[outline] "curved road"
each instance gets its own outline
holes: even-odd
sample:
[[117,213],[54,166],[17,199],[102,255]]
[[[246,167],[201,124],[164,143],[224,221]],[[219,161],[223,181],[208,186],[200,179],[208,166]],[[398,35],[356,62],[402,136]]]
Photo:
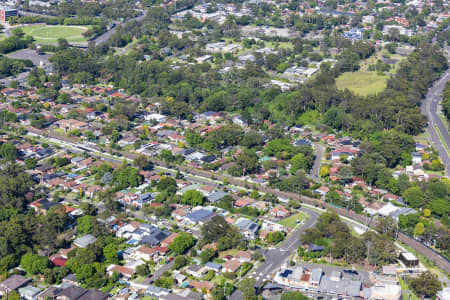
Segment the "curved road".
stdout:
[[[422,113],[428,117],[428,131],[433,145],[439,153],[441,160],[445,167],[447,174],[450,172],[450,155],[447,149],[450,149],[450,136],[448,130],[439,117],[440,113],[438,110],[438,105],[442,99],[442,93],[447,83],[450,79],[450,70],[447,70],[438,81],[435,82],[433,86],[429,89],[425,100],[422,105]],[[439,131],[442,136],[442,139],[440,138]]]

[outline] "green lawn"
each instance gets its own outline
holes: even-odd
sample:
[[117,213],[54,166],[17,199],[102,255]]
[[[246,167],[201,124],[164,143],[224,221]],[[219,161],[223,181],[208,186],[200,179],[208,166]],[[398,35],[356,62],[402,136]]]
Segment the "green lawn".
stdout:
[[385,50],[377,53],[365,60],[361,61],[359,70],[355,72],[347,72],[338,77],[336,81],[337,87],[342,90],[346,88],[358,95],[365,96],[377,93],[383,91],[386,87],[388,79],[391,75],[377,75],[377,71],[368,71],[369,65],[376,63],[378,59],[381,60],[383,56],[388,56],[389,58],[399,60],[392,67],[388,73],[396,73],[399,67],[400,62],[405,58],[397,54],[390,54]]
[[58,38],[63,38],[70,42],[84,42],[88,41],[82,36],[82,33],[88,30],[90,26],[74,26],[52,25],[31,25],[27,26],[21,27],[26,35],[30,35],[34,38],[37,43],[51,44],[57,43]]
[[227,255],[230,255],[234,257],[239,251],[240,250],[234,249],[229,249],[231,250],[227,250],[219,253],[219,258],[221,259]]
[[355,72],[347,72],[338,77],[336,81],[336,85],[339,89],[343,90],[347,88],[351,91],[358,95],[365,96],[383,91],[386,87],[388,76],[386,75],[379,75],[375,72],[367,71],[359,71]]
[[282,220],[278,223],[286,227],[293,228],[297,225],[297,219],[300,223],[303,219],[304,221],[308,216],[306,213],[300,212]]

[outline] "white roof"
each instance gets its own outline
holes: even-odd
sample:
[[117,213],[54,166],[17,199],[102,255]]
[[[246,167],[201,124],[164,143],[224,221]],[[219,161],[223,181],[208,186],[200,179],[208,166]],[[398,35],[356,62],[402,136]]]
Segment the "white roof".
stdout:
[[389,202],[388,204],[384,206],[380,209],[379,208],[378,214],[385,216],[388,216],[395,211],[399,209],[399,207],[395,206],[391,203]]
[[413,253],[408,252],[403,252],[402,255],[404,258],[410,261],[413,261],[418,259],[412,254]]

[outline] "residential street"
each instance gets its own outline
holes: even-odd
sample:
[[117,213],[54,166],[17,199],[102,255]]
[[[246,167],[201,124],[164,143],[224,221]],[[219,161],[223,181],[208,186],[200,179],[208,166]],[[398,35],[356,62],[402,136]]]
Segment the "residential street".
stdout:
[[320,171],[321,164],[325,150],[325,147],[321,144],[315,144],[315,148],[316,150],[314,163],[312,168],[310,174],[313,179],[318,180]]
[[[320,213],[306,208],[301,208],[300,210],[309,214],[310,217],[305,224],[301,226],[288,236],[288,237],[279,248],[269,249],[264,252],[265,262],[258,267],[253,271],[249,272],[248,277],[256,279],[255,287],[261,288],[265,281],[271,280],[274,274],[281,266],[297,249],[300,244],[300,234],[306,229],[314,226]],[[231,296],[230,299],[235,300],[240,300],[242,297],[240,290],[236,290]]]
[[[448,175],[450,168],[450,157],[448,152],[446,148],[450,148],[450,136],[448,130],[441,120],[439,116],[440,112],[437,111],[438,105],[442,99],[442,93],[447,81],[450,80],[450,70],[448,70],[429,90],[426,98],[423,103],[422,107],[422,111],[428,118],[428,131],[430,135],[431,140],[434,146],[438,151],[442,162],[446,169]],[[438,134],[440,133],[446,144],[446,147]],[[439,132],[436,128],[436,126],[439,130]]]

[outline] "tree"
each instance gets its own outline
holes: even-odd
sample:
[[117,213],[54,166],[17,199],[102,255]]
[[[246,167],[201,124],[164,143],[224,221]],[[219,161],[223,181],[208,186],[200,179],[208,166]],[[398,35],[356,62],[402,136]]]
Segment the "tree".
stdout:
[[134,166],[141,170],[151,170],[153,167],[153,163],[144,155],[140,155],[133,161]]
[[183,254],[196,243],[193,237],[189,233],[183,232],[179,234],[169,246],[168,248],[176,254]]
[[415,236],[419,236],[423,234],[425,231],[425,227],[423,223],[422,222],[418,222],[420,223],[417,223],[414,229],[414,234]]
[[147,264],[143,264],[136,267],[136,271],[137,275],[141,276],[142,277],[146,277],[150,275],[151,273],[149,266]]
[[403,194],[403,196],[407,204],[412,207],[417,208],[422,207],[424,204],[424,193],[420,187],[415,186],[408,188]]
[[236,227],[231,226],[222,216],[216,216],[202,226],[201,231],[204,243],[210,243],[217,242],[220,251],[235,247],[243,242],[244,242],[241,235]]
[[28,253],[22,256],[21,262],[20,264],[23,269],[29,274],[43,274],[46,268],[47,270],[48,266],[48,260],[46,257],[37,255],[30,252],[28,252]]
[[34,169],[36,167],[37,163],[37,159],[33,157],[29,158],[28,158],[24,160],[25,165],[27,169]]
[[118,250],[116,245],[112,243],[107,245],[103,248],[103,254],[107,263],[110,264],[117,264],[119,263]]
[[305,157],[303,153],[298,153],[290,160],[291,166],[289,172],[293,175],[300,169],[306,170]]
[[216,253],[214,249],[211,248],[207,248],[201,252],[200,256],[201,262],[202,264],[206,264],[208,262],[214,257]]
[[327,177],[329,174],[329,168],[326,166],[322,166],[320,169],[319,175],[321,176],[319,177]]
[[243,299],[253,299],[256,297],[255,282],[256,282],[255,279],[251,278],[244,278],[238,283],[238,287],[239,291],[241,291],[243,295]]
[[175,257],[174,262],[174,269],[179,269],[183,267],[187,264],[187,260],[186,260],[185,256],[181,255],[179,255]]
[[442,289],[441,283],[436,276],[429,271],[421,273],[418,277],[409,279],[409,283],[411,287],[418,296],[430,298],[435,296],[438,291]]
[[94,221],[95,217],[89,215],[85,215],[83,216],[78,218],[77,221],[77,229],[78,233],[84,234],[88,234],[92,233],[94,225]]
[[18,152],[16,147],[13,144],[9,143],[5,143],[0,146],[0,157],[9,161],[14,161],[16,160],[18,156]]
[[188,190],[183,194],[182,201],[183,204],[187,204],[192,206],[193,207],[202,205],[204,201],[204,195],[200,192],[196,190]]

